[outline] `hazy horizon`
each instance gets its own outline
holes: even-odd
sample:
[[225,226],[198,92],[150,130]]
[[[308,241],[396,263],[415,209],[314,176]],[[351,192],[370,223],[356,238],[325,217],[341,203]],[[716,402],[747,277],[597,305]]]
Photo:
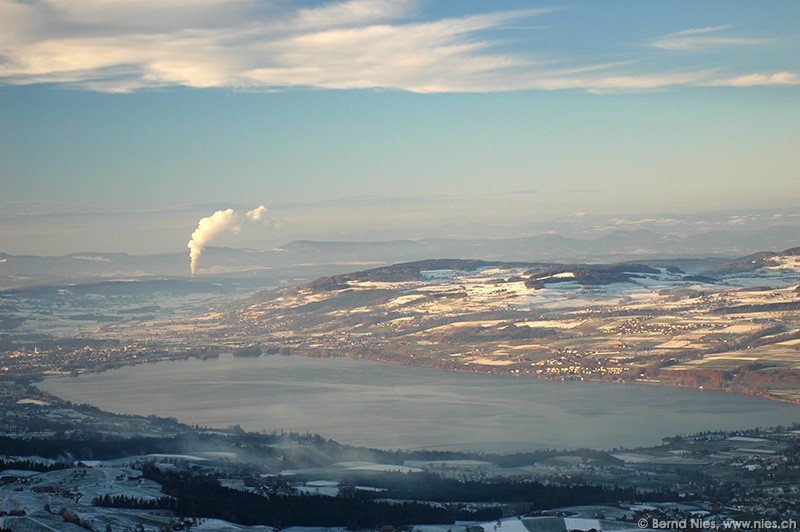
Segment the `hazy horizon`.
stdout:
[[[505,220],[489,219],[400,227],[377,227],[373,224],[320,228],[284,223],[276,215],[257,224],[241,224],[238,232],[224,231],[215,236],[210,245],[216,247],[269,250],[294,241],[381,243],[399,241],[452,240],[502,240],[550,235],[589,241],[598,240],[620,232],[645,232],[676,239],[708,235],[711,246],[717,236],[724,239],[736,234],[747,235],[772,230],[787,233],[785,244],[759,247],[759,251],[780,251],[800,244],[800,209],[773,209],[767,210],[743,209],[738,210],[679,214],[671,213],[654,213],[639,215],[594,215],[583,213],[543,220]],[[0,253],[50,257],[86,252],[146,255],[188,253],[185,242],[190,236],[200,218],[213,214],[198,207],[191,209],[187,207],[185,211],[108,213],[96,212],[51,214],[44,217],[50,220],[75,217],[79,220],[61,229],[73,232],[74,238],[58,240],[59,233],[48,232],[48,225],[18,223],[13,214],[0,214],[5,222],[0,230]],[[127,230],[124,241],[110,238],[115,232],[123,233]],[[798,231],[796,241],[790,237],[793,229]],[[161,223],[159,228],[148,227],[148,223]],[[280,214],[281,208],[273,208],[271,214]],[[754,249],[752,244],[743,243],[745,249]],[[235,206],[237,211],[244,212],[245,206]],[[696,254],[697,250],[687,251],[687,257]]]
[[471,231],[493,236],[510,227],[515,233],[565,231],[575,216],[649,218],[658,213],[734,213],[756,210],[784,225],[800,196],[800,99],[800,35],[794,22],[800,18],[800,4],[735,2],[553,2],[531,9],[529,2],[486,3],[366,0],[286,2],[213,0],[196,5],[129,1],[79,6],[57,0],[0,3],[0,252],[52,255],[84,250],[153,253],[183,249],[200,219],[230,208],[243,212],[262,204],[270,209],[259,226],[245,227],[235,239],[219,234],[221,243],[278,242],[299,238],[361,240],[469,236]]

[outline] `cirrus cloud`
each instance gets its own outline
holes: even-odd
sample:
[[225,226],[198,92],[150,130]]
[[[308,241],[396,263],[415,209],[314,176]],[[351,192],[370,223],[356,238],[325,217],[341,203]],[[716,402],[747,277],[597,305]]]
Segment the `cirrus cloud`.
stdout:
[[800,85],[800,75],[790,72],[779,72],[770,74],[766,73],[753,73],[724,79],[714,80],[708,84],[714,86],[747,87],[777,85]]
[[718,33],[731,27],[729,26],[716,26],[714,27],[693,28],[671,33],[650,43],[651,47],[669,50],[693,50],[723,46],[742,46],[763,45],[768,44],[772,41],[768,39],[747,38],[724,35]]
[[[559,31],[548,25],[536,26],[528,22],[559,10],[551,8],[496,11],[431,19],[422,13],[424,5],[412,0],[343,0],[302,7],[275,0],[196,0],[189,3],[177,0],[0,0],[0,83],[8,85],[51,83],[104,92],[128,92],[141,89],[176,86],[262,90],[302,87],[341,89],[383,88],[420,92],[486,92],[524,90],[642,91],[682,85],[708,86],[713,85],[748,86],[798,83],[797,74],[787,71],[759,74],[725,72],[719,65],[691,65],[678,69],[648,64],[646,57],[615,61],[575,57],[567,53],[542,52],[533,47],[512,47],[500,34],[510,31]],[[767,44],[769,39],[747,39],[721,35],[726,25],[677,31],[639,47],[668,51],[737,44]]]

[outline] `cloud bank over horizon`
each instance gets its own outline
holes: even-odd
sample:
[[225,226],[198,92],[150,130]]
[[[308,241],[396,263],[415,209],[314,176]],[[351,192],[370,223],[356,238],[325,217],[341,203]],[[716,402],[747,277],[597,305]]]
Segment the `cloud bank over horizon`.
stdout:
[[[570,30],[552,21],[553,15],[568,17],[583,4],[564,9],[557,4],[535,9],[495,9],[473,13],[431,14],[432,4],[414,0],[351,0],[296,4],[274,1],[206,0],[188,3],[171,0],[134,1],[0,0],[0,85],[20,85],[47,83],[94,91],[117,93],[176,86],[246,90],[280,90],[291,87],[338,89],[390,89],[421,93],[494,92],[525,90],[641,91],[677,86],[750,86],[800,85],[800,69],[794,64],[735,62],[735,49],[759,48],[764,56],[787,43],[771,35],[752,35],[735,26],[675,27],[672,31],[625,43],[623,49],[607,55],[544,47],[542,43]],[[675,56],[695,53],[696,59],[669,64]],[[706,55],[709,50],[729,49],[734,55]]]

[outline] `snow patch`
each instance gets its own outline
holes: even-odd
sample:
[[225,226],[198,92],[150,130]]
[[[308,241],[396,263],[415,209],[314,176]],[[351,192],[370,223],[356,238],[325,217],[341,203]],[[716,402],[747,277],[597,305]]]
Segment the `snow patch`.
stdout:
[[74,255],[76,256],[72,256],[73,259],[86,261],[97,262],[112,262],[108,258],[100,256],[78,255]]

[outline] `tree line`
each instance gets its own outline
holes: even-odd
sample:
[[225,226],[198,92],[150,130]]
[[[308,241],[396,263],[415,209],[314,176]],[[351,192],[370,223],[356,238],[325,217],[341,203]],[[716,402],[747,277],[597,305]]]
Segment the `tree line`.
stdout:
[[[317,495],[274,495],[267,497],[253,493],[223,487],[214,476],[185,472],[165,472],[150,463],[142,467],[144,476],[161,484],[162,492],[174,499],[174,510],[178,516],[193,518],[199,517],[217,518],[244,525],[266,525],[281,528],[292,526],[315,526],[324,527],[345,526],[351,528],[378,528],[384,525],[400,526],[416,523],[451,524],[458,520],[493,520],[503,516],[500,507],[472,510],[459,506],[446,507],[418,502],[393,503],[389,502]],[[131,501],[121,500],[125,504]]]

